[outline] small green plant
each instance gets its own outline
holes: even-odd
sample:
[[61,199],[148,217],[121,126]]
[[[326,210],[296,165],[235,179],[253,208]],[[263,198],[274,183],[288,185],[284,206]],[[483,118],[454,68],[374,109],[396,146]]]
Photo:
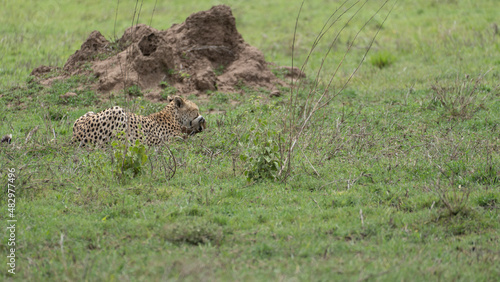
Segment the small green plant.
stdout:
[[441,185],[439,179],[434,183],[434,190],[439,197],[442,203],[448,211],[450,215],[454,216],[468,211],[468,207],[467,205],[469,197],[471,190],[466,187],[462,187],[460,184],[458,187],[454,186],[452,181],[450,186],[446,187]]
[[146,147],[137,139],[134,144],[130,144],[126,141],[120,141],[126,139],[124,138],[125,132],[120,132],[122,133],[118,133],[118,138],[112,142],[112,146],[114,150],[113,154],[116,162],[113,169],[113,172],[118,179],[122,181],[128,178],[133,178],[143,173],[144,166],[148,158],[146,151]]
[[162,99],[166,100],[170,95],[175,95],[178,91],[175,87],[168,84],[168,82],[164,81],[163,80],[160,84],[160,85],[163,89],[161,93],[160,94]]
[[179,74],[182,79],[189,78],[191,75],[189,73],[185,72],[181,72],[183,71],[179,72]]
[[243,135],[239,146],[246,147],[246,152],[240,155],[240,159],[245,163],[245,171],[244,173],[248,181],[263,179],[275,179],[282,164],[282,156],[280,148],[280,144],[283,144],[284,140],[277,130],[269,129],[266,121],[258,118],[258,126],[250,128],[249,132]]
[[133,85],[126,89],[126,94],[130,95],[131,96],[138,97],[142,97],[143,95],[143,94],[139,86],[137,85]]
[[219,76],[223,74],[224,73],[224,69],[225,69],[224,65],[220,65],[214,69],[214,72],[216,76]]
[[380,68],[378,69],[382,69],[390,66],[394,63],[395,59],[395,58],[391,53],[386,51],[381,51],[383,52],[378,52],[372,55],[370,59],[370,63],[374,66]]

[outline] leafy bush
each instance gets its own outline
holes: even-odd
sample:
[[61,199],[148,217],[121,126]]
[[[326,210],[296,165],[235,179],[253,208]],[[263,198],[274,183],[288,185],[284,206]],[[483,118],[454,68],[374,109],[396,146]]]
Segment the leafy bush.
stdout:
[[[142,174],[144,166],[148,158],[146,151],[146,147],[137,139],[134,144],[129,145],[126,140],[123,142],[118,139],[112,142],[112,146],[114,149],[114,157],[116,161],[113,172],[118,179],[123,181],[128,178],[132,178]],[[123,136],[125,134],[123,132],[119,135]]]
[[266,120],[258,119],[258,126],[254,127],[251,127],[249,131],[243,135],[240,142],[240,146],[246,146],[246,151],[240,155],[240,159],[245,163],[245,173],[248,181],[263,179],[272,179],[276,178],[277,174],[281,167],[282,163],[282,156],[280,148],[280,144],[283,144],[284,140],[278,131],[268,128]]
[[138,97],[142,97],[143,95],[143,94],[139,86],[137,85],[133,85],[126,89],[126,94],[130,95],[131,96]]

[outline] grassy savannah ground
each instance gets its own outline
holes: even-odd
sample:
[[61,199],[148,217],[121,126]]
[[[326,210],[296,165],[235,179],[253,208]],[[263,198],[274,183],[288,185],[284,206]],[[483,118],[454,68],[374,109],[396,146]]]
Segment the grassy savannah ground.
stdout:
[[[283,145],[282,120],[288,108],[289,93],[270,99],[265,91],[247,89],[247,94],[213,93],[208,101],[196,101],[209,121],[210,129],[188,140],[172,142],[168,148],[135,153],[149,158],[136,178],[120,172],[118,146],[95,150],[78,149],[68,144],[74,120],[89,110],[96,111],[118,104],[140,114],[152,113],[165,106],[123,96],[101,101],[96,93],[79,86],[93,77],[74,77],[45,89],[28,76],[30,70],[41,64],[61,66],[92,30],[100,30],[107,38],[114,38],[116,5],[110,1],[3,1],[0,22],[1,45],[0,134],[13,133],[13,146],[0,146],[2,229],[0,241],[2,278],[12,280],[308,280],[431,280],[494,281],[500,276],[500,155],[500,107],[499,92],[500,58],[499,9],[496,1],[398,1],[359,72],[335,100],[315,115],[297,149],[290,176],[285,183],[268,178],[247,181],[247,176],[274,171],[268,167],[282,155],[275,145]],[[300,3],[285,1],[228,1],[235,15],[239,31],[248,42],[264,52],[268,61],[290,66],[293,27]],[[296,36],[295,61],[302,63],[323,22],[340,3],[310,1],[304,5]],[[151,25],[162,30],[192,14],[220,2],[171,1],[157,4]],[[7,190],[8,168],[16,168],[16,275],[8,274]],[[356,32],[382,2],[370,2],[358,17],[362,20],[350,24],[329,58],[320,82],[326,82]],[[338,89],[363,57],[365,47],[383,20],[381,15],[371,22],[334,80],[333,88]],[[304,101],[329,41],[319,44],[306,69],[309,79],[297,96]],[[116,24],[117,37],[130,24],[135,2],[120,1]],[[154,2],[144,3],[139,22],[149,24]],[[63,101],[58,96],[73,90],[80,95]],[[27,143],[25,138],[38,126]]]

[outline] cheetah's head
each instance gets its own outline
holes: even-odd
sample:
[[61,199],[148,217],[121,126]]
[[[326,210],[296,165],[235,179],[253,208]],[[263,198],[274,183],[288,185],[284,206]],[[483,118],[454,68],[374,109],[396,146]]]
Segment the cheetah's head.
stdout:
[[182,126],[182,131],[191,135],[195,134],[202,131],[206,128],[206,120],[199,114],[199,110],[198,106],[194,103],[188,100],[178,96],[173,96],[175,97],[169,98],[170,103],[177,109],[178,113],[178,119]]

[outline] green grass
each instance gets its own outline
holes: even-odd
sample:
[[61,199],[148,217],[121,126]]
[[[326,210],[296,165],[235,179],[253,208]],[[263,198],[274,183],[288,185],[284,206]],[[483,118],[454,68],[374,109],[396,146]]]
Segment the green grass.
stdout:
[[[25,1],[4,3],[0,15],[1,53],[0,135],[13,133],[13,145],[0,145],[0,180],[7,195],[8,168],[16,168],[16,275],[7,274],[8,232],[0,232],[1,274],[2,279],[43,281],[50,280],[362,280],[399,281],[429,280],[494,281],[500,276],[500,179],[499,130],[500,116],[499,65],[500,37],[492,27],[499,11],[495,1],[400,1],[387,21],[365,63],[342,94],[313,117],[297,148],[290,176],[285,183],[271,179],[275,172],[248,180],[248,171],[258,172],[280,157],[281,138],[287,137],[281,125],[288,108],[289,91],[282,91],[282,97],[268,98],[269,93],[250,89],[244,94],[211,92],[208,100],[191,96],[209,123],[208,130],[185,141],[175,141],[160,150],[146,148],[147,162],[136,177],[120,178],[113,172],[117,166],[113,147],[83,149],[70,145],[73,121],[85,113],[119,105],[143,116],[158,111],[165,106],[119,92],[101,98],[87,84],[96,78],[79,76],[44,87],[28,76],[31,69],[41,64],[62,66],[67,57],[74,52],[94,28],[112,39],[116,3],[92,1],[59,4]],[[269,61],[289,66],[295,18],[300,3],[230,1],[240,32],[247,41],[262,50]],[[295,65],[302,62],[321,25],[336,6],[319,1],[304,4],[297,37]],[[210,8],[213,3],[171,1],[156,8],[152,26],[163,30],[193,12]],[[337,89],[361,59],[365,44],[383,19],[379,17],[370,25],[338,74],[333,86]],[[327,62],[322,81],[327,79],[350,38],[363,23],[351,23]],[[130,23],[135,3],[120,2],[116,31],[120,34]],[[327,42],[318,46],[306,70],[311,79],[327,47]],[[0,199],[2,227],[8,226],[7,196]],[[143,5],[140,22],[149,23],[153,2]],[[370,2],[360,16],[366,19],[379,3]],[[381,68],[370,62],[391,57],[391,63]],[[305,100],[310,84],[297,94]],[[78,93],[75,97],[60,99],[67,92]],[[37,127],[29,140],[25,138]],[[207,114],[211,109],[221,113]]]

